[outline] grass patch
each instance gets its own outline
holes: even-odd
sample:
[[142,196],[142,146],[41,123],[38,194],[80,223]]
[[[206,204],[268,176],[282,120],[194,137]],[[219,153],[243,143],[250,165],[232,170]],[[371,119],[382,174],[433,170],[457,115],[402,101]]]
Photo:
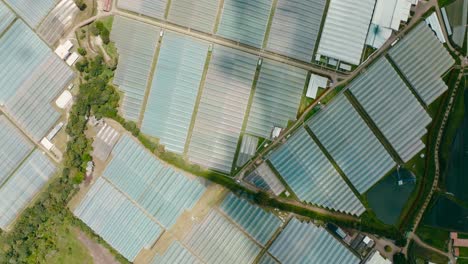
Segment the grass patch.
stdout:
[[56,252],[50,255],[46,258],[47,263],[52,264],[60,264],[64,263],[71,264],[92,263],[93,261],[86,247],[77,239],[76,234],[73,229],[70,228],[70,225],[63,225],[58,231],[59,236],[58,241]]
[[450,4],[456,1],[457,0],[438,0],[438,3],[440,7],[442,7]]
[[409,247],[408,255],[409,257],[410,263],[414,263],[415,262],[419,259],[430,262],[437,263],[448,263],[449,259],[445,256],[424,248],[420,246],[416,243],[414,242],[413,241]]
[[463,239],[468,239],[468,234],[462,233],[458,233],[458,238]]
[[430,245],[443,251],[447,251],[448,242],[449,238],[449,232],[445,230],[439,228],[435,228],[427,226],[421,226],[417,229],[416,233],[423,241]]
[[460,247],[462,248],[459,248],[459,254],[460,252],[459,256],[461,257],[465,257],[468,258],[468,248],[464,247]]

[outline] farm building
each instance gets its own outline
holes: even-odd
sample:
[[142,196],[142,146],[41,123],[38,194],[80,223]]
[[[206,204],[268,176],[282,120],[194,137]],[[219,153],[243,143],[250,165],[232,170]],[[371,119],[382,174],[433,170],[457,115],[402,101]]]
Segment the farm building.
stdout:
[[440,42],[433,31],[423,22],[412,29],[409,34],[404,37],[389,51],[390,58],[407,79],[421,99],[428,105],[434,101],[448,89],[447,85],[443,81],[441,77],[454,63],[454,60],[449,53]]
[[264,59],[262,65],[256,86],[252,104],[247,122],[246,133],[263,138],[270,138],[271,131],[275,127],[285,128],[290,120],[295,120],[296,118],[299,106],[304,89],[307,76],[307,72],[301,69],[273,61]]
[[190,161],[212,169],[224,172],[230,172],[234,158],[246,110],[257,65],[257,57],[247,53],[220,46],[215,46],[213,52],[196,118],[190,143],[188,154]]
[[167,150],[183,155],[197,96],[204,69],[209,44],[177,33],[167,32],[164,36],[160,50],[156,68],[153,79],[142,123],[142,131],[146,134],[160,139],[160,143],[164,145]]
[[301,128],[290,137],[287,142],[272,153],[269,159],[274,167],[280,174],[286,182],[296,194],[300,200],[334,210],[356,215],[361,215],[365,210],[365,208],[336,170],[305,129]]
[[308,62],[312,61],[312,56],[315,49],[318,36],[324,12],[326,1],[324,0],[303,1],[299,0],[279,0],[273,17],[267,44],[267,49],[296,59]]
[[385,58],[381,58],[364,73],[360,75],[349,85],[349,89],[356,98],[379,129],[387,139],[403,161],[407,162],[414,156],[422,150],[425,146],[421,139],[427,132],[426,127],[431,123],[431,118],[397,73],[389,62]]
[[310,119],[307,123],[313,133],[349,179],[359,193],[363,193],[377,182],[389,171],[396,166],[395,162],[387,151],[346,97],[342,93],[326,106],[325,109]]
[[298,220],[293,218],[281,233],[268,250],[270,254],[282,263],[298,264],[307,263],[320,263],[339,264],[343,263],[352,264],[356,264],[360,263],[360,259],[352,252],[323,228],[309,223],[303,223]]
[[146,89],[147,87],[157,43],[159,38],[159,28],[134,20],[119,16],[115,16],[113,24],[113,28],[110,38],[114,41],[119,53],[119,63],[115,73],[114,82],[124,94],[121,109],[124,117],[129,120],[134,121],[138,121],[141,113]]
[[356,65],[360,63],[361,57],[369,28],[375,4],[375,0],[364,0],[360,1],[346,0],[331,0],[329,6],[317,53],[324,56]]
[[242,0],[225,0],[223,6],[221,19],[217,33],[218,35],[241,43],[256,47],[262,47],[273,0],[260,0],[256,1]]

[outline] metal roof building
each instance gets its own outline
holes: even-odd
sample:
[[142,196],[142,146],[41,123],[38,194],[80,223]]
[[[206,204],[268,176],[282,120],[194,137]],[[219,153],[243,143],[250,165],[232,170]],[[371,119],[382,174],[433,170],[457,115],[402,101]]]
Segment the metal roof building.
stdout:
[[163,38],[147,104],[146,107],[141,128],[144,133],[160,139],[160,143],[164,145],[167,150],[180,154],[183,154],[191,121],[208,51],[208,43],[197,40],[190,37],[171,32],[167,32]]
[[330,2],[317,53],[322,55],[356,65],[360,64],[360,61],[371,20],[375,4],[375,0],[363,0],[359,1],[349,0],[331,0]]
[[159,19],[163,19],[164,17],[168,0],[117,0],[117,6],[118,8],[145,15],[151,17]]
[[174,23],[194,29],[201,31],[208,32],[213,32],[216,20],[217,13],[219,4],[219,0],[171,0],[169,12],[167,20]]
[[360,263],[360,259],[355,255],[323,228],[307,223],[302,223],[298,220],[293,218],[268,250],[271,254],[283,263],[294,264],[310,263],[347,264],[356,264]]
[[0,2],[0,34],[2,34],[4,30],[6,30],[8,26],[12,23],[16,16],[3,2]]
[[38,34],[50,45],[54,45],[62,36],[73,24],[73,20],[80,11],[73,0],[62,0],[57,4],[40,25],[38,29]]
[[188,155],[190,161],[206,167],[224,172],[230,172],[235,154],[249,98],[257,64],[257,57],[240,51],[220,46],[215,46],[213,52],[206,78],[205,84],[194,126],[189,148]]
[[205,188],[198,179],[191,179],[173,168],[162,163],[132,138],[127,135],[123,135],[112,151],[112,159],[103,173],[103,177],[107,179],[116,187],[145,210],[148,214],[153,216],[163,228],[170,228],[184,211],[192,208],[204,192]]
[[271,26],[267,45],[267,49],[302,61],[310,62],[314,51],[324,12],[326,0],[314,0],[310,1],[294,0],[279,0],[277,4]]
[[257,147],[259,139],[256,137],[245,134],[242,136],[242,140],[238,155],[237,160],[236,162],[237,166],[242,166],[248,162],[250,158],[254,156],[257,149]]
[[356,78],[349,86],[350,90],[379,129],[397,152],[404,162],[408,162],[411,158],[424,148],[425,146],[421,139],[427,132],[426,127],[431,123],[431,118],[397,73],[389,62],[385,58],[381,58],[363,73]]
[[191,251],[198,255],[204,263],[223,263],[228,264],[249,263],[253,263],[255,259],[262,249],[233,223],[217,211],[212,209],[201,223],[196,223],[190,232],[185,236],[184,241]]
[[388,52],[391,58],[411,84],[417,93],[428,106],[449,88],[447,86],[440,77],[454,64],[454,60],[449,53],[440,42],[433,31],[423,22],[414,28]]
[[29,155],[4,184],[4,185],[0,187],[0,228],[4,230],[8,228],[21,212],[40,190],[44,187],[48,180],[52,177],[56,170],[55,166],[40,150],[36,150]]
[[123,193],[119,191],[111,184],[103,178],[99,178],[90,189],[83,200],[73,213],[127,259],[133,261],[142,248],[149,248],[157,239],[162,234],[163,230],[150,215],[140,209],[127,197]]
[[256,47],[261,47],[263,43],[272,4],[272,0],[259,0],[255,1],[243,0],[225,0],[222,12],[221,20],[218,29],[217,34],[224,37],[238,42]]
[[113,148],[119,139],[120,135],[117,131],[106,123],[99,131],[96,136],[92,144],[93,148],[93,152],[92,156],[101,160],[102,161],[106,161],[110,154]]
[[151,69],[159,35],[159,28],[134,20],[119,16],[115,16],[111,33],[111,40],[114,41],[119,53],[119,63],[115,72],[114,82],[124,94],[123,102],[121,107],[124,118],[133,121],[138,121],[140,114],[151,71]]
[[307,71],[295,67],[265,59],[264,58],[256,86],[254,96],[247,123],[246,132],[250,134],[264,138],[270,138],[271,131],[275,126],[283,128],[287,126],[289,120],[295,120],[296,118],[299,106],[304,89],[307,76]]
[[286,182],[301,200],[327,208],[346,213],[357,215],[361,215],[365,210],[365,208],[336,170],[331,163],[310,136],[304,128],[301,128],[291,136],[288,141],[272,153],[269,158],[272,164],[281,175]]
[[396,164],[384,147],[351,104],[345,96],[341,94],[328,104],[325,109],[320,112],[307,122],[312,131],[323,145],[359,192],[363,193],[378,181],[389,171],[393,168]]
[[2,161],[0,164],[0,187],[3,183],[26,157],[33,150],[33,146],[28,140],[25,136],[23,136],[21,131],[14,126],[4,115],[0,115],[0,158]]
[[23,20],[33,28],[37,28],[41,22],[54,7],[57,1],[53,0],[5,0]]
[[282,222],[279,218],[257,206],[250,204],[247,200],[238,198],[234,194],[230,193],[220,206],[221,211],[234,221],[253,238],[264,247],[276,231],[282,224]]

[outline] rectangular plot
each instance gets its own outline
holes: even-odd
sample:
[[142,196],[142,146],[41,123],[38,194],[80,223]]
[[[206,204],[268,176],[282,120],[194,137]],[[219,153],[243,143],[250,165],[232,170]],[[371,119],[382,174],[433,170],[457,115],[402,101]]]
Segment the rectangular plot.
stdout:
[[259,166],[251,173],[243,179],[251,183],[257,187],[262,189],[266,191],[272,191],[275,195],[279,195],[285,191],[285,187],[267,163],[264,162]]
[[8,26],[12,23],[16,16],[15,15],[3,2],[0,2],[0,34],[2,34],[4,30],[6,30]]
[[147,134],[156,137],[160,139],[160,143],[164,145],[167,150],[180,154],[184,153],[184,148],[187,137],[204,68],[208,49],[208,43],[196,40],[187,36],[180,35],[175,33],[167,32],[164,37],[160,50],[157,64],[142,124],[142,131]]
[[434,101],[448,89],[447,85],[442,81],[441,76],[454,64],[454,60],[445,48],[439,41],[432,30],[424,23],[420,23],[407,35],[394,46],[389,52],[390,57],[395,63],[411,84],[423,101],[428,105]]
[[323,145],[359,192],[363,193],[378,181],[390,170],[395,166],[395,162],[378,139],[343,94],[341,94],[326,106],[326,108],[307,122],[312,131]]
[[120,134],[113,128],[109,125],[105,124],[99,131],[93,141],[93,152],[92,156],[101,160],[102,161],[106,161],[110,154],[114,146],[117,142],[119,138]]
[[125,118],[132,121],[138,121],[142,107],[146,89],[147,88],[156,47],[159,37],[159,28],[134,20],[126,18],[117,15],[114,19],[111,35],[111,40],[114,41],[119,53],[119,63],[115,73],[114,82],[124,94],[124,96],[121,108]]
[[349,0],[331,0],[329,6],[317,53],[322,55],[356,65],[360,64],[360,61],[371,20],[375,4],[375,0],[363,0],[359,1]]
[[286,128],[289,120],[295,120],[303,92],[307,76],[307,71],[284,64],[264,59],[261,69],[247,123],[246,132],[264,138],[269,138],[274,127]]
[[208,71],[204,88],[194,127],[189,149],[188,154],[190,161],[204,166],[210,168],[225,172],[230,172],[235,154],[248,101],[258,59],[254,56],[243,52],[220,46],[215,46]]
[[242,141],[236,162],[237,166],[242,166],[248,162],[248,160],[254,156],[257,148],[259,138],[245,134],[242,138]]
[[165,228],[170,228],[184,211],[192,208],[204,192],[205,188],[198,179],[191,179],[163,163],[158,160],[137,142],[128,135],[124,135],[119,141],[112,151],[112,158],[102,175],[111,182],[118,188],[136,202],[150,214]]
[[0,87],[2,87],[0,94],[0,104],[5,104],[5,101],[12,97],[16,90],[23,82],[29,78],[31,72],[38,68],[42,61],[44,61],[50,51],[45,43],[41,41],[37,35],[23,22],[21,20],[17,20],[5,34],[0,39],[0,69]]
[[372,119],[376,125],[397,152],[404,162],[408,162],[411,158],[424,148],[425,146],[421,139],[427,132],[426,127],[431,123],[431,118],[397,73],[386,59],[380,59],[363,74],[359,76],[349,85],[349,89]]
[[238,42],[256,47],[261,47],[262,45],[270,13],[272,2],[271,0],[259,0],[255,1],[243,0],[225,0],[219,27],[217,34],[224,37]]
[[302,223],[298,220],[293,218],[268,250],[271,254],[283,263],[299,264],[306,263],[320,263],[339,264],[343,263],[352,264],[359,264],[361,260],[323,228],[310,223]]
[[38,33],[49,45],[53,46],[72,25],[73,27],[73,21],[80,11],[73,0],[61,0],[57,5],[47,16],[41,24],[38,29]]
[[307,202],[338,211],[356,215],[360,215],[365,211],[364,207],[324,154],[312,139],[304,128],[301,128],[292,135],[286,143],[273,152],[269,158],[272,164],[300,199]]
[[273,214],[264,210],[257,206],[250,204],[247,200],[241,199],[230,193],[225,199],[219,208],[225,213],[259,243],[264,246],[272,237],[275,232],[282,224],[281,220]]
[[324,12],[326,0],[314,0],[310,1],[296,0],[279,0],[277,4],[270,31],[267,45],[267,49],[302,61],[310,62],[314,51]]
[[179,241],[174,241],[166,251],[164,254],[160,255],[159,254],[154,257],[151,263],[154,264],[173,264],[177,263],[184,264],[202,264],[202,262],[182,245]]
[[6,102],[5,107],[10,114],[20,126],[27,131],[34,140],[38,141],[47,134],[50,129],[58,120],[61,114],[52,107],[53,101],[65,87],[74,79],[75,75],[73,71],[61,60],[50,51],[47,57],[30,75],[27,81],[22,84],[15,93],[13,97]]
[[168,0],[117,0],[117,8],[123,9],[155,18],[160,19],[164,18],[166,8]]
[[0,164],[0,187],[3,183],[18,166],[21,162],[32,150],[33,146],[26,137],[22,135],[21,131],[14,126],[4,115],[0,115],[0,160],[2,161]]
[[8,228],[26,206],[43,187],[56,171],[55,165],[39,150],[35,150],[14,173],[2,187],[0,187],[0,228],[4,230]]
[[261,248],[250,239],[239,229],[227,219],[215,210],[211,210],[210,212],[201,223],[196,223],[192,229],[184,239],[185,243],[193,252],[199,256],[204,263],[223,263],[227,264],[252,263],[260,252]]
[[55,0],[39,0],[41,1],[35,0],[5,0],[23,20],[33,28],[37,28],[41,22],[53,8],[55,5]]
[[168,19],[170,22],[201,31],[208,32],[213,32],[219,3],[219,0],[172,0],[169,12]]
[[139,252],[144,248],[150,248],[162,233],[162,228],[126,197],[103,178],[99,178],[88,192],[83,200],[73,213],[128,260],[133,261]]

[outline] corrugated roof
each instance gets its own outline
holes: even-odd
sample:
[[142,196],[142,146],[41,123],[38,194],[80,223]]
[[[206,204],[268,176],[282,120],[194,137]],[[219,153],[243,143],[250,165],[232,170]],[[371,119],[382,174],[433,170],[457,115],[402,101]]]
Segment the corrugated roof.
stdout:
[[98,178],[86,195],[80,204],[73,213],[128,260],[133,261],[139,252],[144,248],[150,248],[162,233],[162,228],[154,221],[145,212],[138,208],[135,204],[103,178]]
[[16,16],[3,2],[0,2],[0,34],[2,34],[4,30],[6,30],[8,26],[12,23]]
[[115,41],[116,46],[119,54],[119,63],[116,70],[114,80],[114,84],[118,85],[120,90],[124,92],[124,96],[121,108],[125,118],[132,121],[138,121],[142,107],[143,102],[151,71],[151,69],[159,35],[159,28],[134,20],[119,16],[115,16],[111,33],[111,40]]
[[378,181],[389,171],[396,165],[395,162],[383,146],[345,96],[342,93],[326,106],[322,111],[307,122],[312,131],[323,145],[359,192],[363,193]]
[[252,205],[248,201],[241,199],[230,193],[219,207],[225,213],[260,244],[264,246],[271,238],[276,231],[282,224],[281,220],[273,214],[268,212],[257,206]]
[[168,0],[117,0],[117,8],[123,9],[155,18],[160,19],[164,18],[166,8]]
[[362,204],[338,173],[304,128],[301,128],[291,136],[286,143],[273,152],[269,158],[272,164],[281,175],[286,182],[301,200],[331,209],[356,215],[362,214],[365,210]]
[[257,63],[257,57],[240,51],[220,46],[215,46],[213,51],[199,108],[194,127],[189,149],[188,155],[191,161],[209,168],[225,172],[230,172],[241,130],[255,72]]
[[22,135],[21,131],[15,127],[10,122],[4,115],[0,115],[0,160],[3,160],[0,164],[0,187],[4,182],[18,166],[21,162],[32,150],[33,146],[26,137]]
[[24,21],[35,29],[53,8],[56,4],[55,0],[5,0]]
[[170,228],[184,211],[192,208],[205,191],[205,188],[198,179],[191,179],[170,167],[162,163],[158,160],[143,147],[128,135],[123,135],[112,151],[112,159],[103,173],[103,176],[142,207],[160,223],[164,228]]
[[34,197],[44,186],[56,171],[55,165],[39,150],[35,150],[21,165],[6,182],[0,189],[0,228],[5,229],[12,224],[12,223],[20,213]]
[[298,68],[270,60],[264,59],[262,65],[249,115],[246,129],[246,133],[258,136],[264,138],[270,138],[271,132],[275,126],[283,128],[287,126],[289,120],[295,120],[296,118],[299,106],[304,89],[307,76],[307,71]]
[[278,0],[270,31],[267,45],[267,49],[293,58],[308,62],[312,61],[312,56],[314,51],[324,12],[326,0],[314,0],[310,1],[296,0]]
[[211,32],[213,31],[217,13],[219,4],[219,0],[172,0],[171,3],[168,17],[168,21],[184,26],[198,30],[206,32]]
[[322,55],[356,65],[360,63],[361,57],[366,39],[375,4],[375,0],[363,0],[359,1],[349,0],[331,0],[329,6],[325,23],[321,36],[318,53]]
[[208,43],[196,40],[190,37],[170,32],[167,32],[163,38],[158,60],[141,128],[144,133],[160,139],[160,143],[164,145],[167,150],[181,154],[183,153],[201,80],[208,50]]
[[437,38],[432,30],[423,22],[413,29],[390,50],[389,54],[392,59],[411,84],[423,101],[428,105],[438,98],[441,94],[445,92],[448,88],[440,77],[454,64],[454,60]]
[[217,34],[224,37],[237,41],[241,43],[257,47],[261,47],[263,43],[264,38],[271,9],[272,0],[259,0],[255,1],[243,0],[225,0],[220,23]]
[[349,85],[349,89],[366,111],[379,129],[397,152],[404,162],[408,161],[421,150],[425,147],[421,139],[427,132],[426,127],[431,123],[431,118],[397,73],[389,62],[385,58],[381,58],[374,64],[358,77]]
[[343,264],[341,263],[352,264],[356,264],[360,263],[360,259],[349,250],[340,242],[338,241],[322,227],[318,227],[312,224],[307,223],[303,223],[293,218],[270,247],[268,251],[279,260],[283,263],[293,264],[314,263]]

